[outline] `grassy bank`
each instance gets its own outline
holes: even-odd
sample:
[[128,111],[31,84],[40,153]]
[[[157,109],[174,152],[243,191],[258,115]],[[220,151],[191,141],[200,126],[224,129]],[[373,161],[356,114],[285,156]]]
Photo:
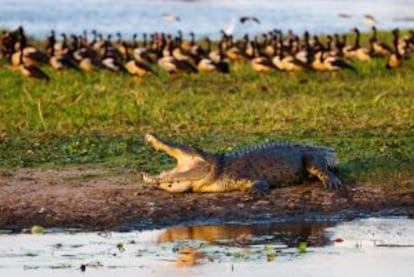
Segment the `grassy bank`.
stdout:
[[154,131],[179,142],[192,144],[211,151],[227,151],[258,142],[277,140],[288,140],[336,147],[340,161],[339,176],[348,182],[369,181],[392,185],[414,177],[414,62],[408,59],[402,68],[395,71],[387,71],[384,66],[385,60],[379,59],[366,63],[354,63],[359,73],[341,72],[335,75],[310,72],[291,74],[274,72],[268,75],[258,75],[246,64],[233,65],[230,75],[212,74],[169,76],[160,72],[160,76],[137,81],[129,76],[103,72],[84,74],[73,72],[55,73],[50,67],[43,68],[52,79],[49,83],[27,79],[5,67],[0,66],[0,140],[0,167],[33,166],[56,164],[101,163],[112,166],[125,166],[134,172],[158,170],[160,166],[167,166],[171,161],[162,154],[155,154],[143,141],[143,135],[148,131]]

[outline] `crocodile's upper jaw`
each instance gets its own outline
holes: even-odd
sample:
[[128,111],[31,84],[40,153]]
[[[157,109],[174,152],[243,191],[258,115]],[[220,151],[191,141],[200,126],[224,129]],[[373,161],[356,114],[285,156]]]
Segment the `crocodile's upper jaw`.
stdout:
[[162,172],[158,175],[153,176],[148,174],[143,174],[143,182],[150,183],[158,184],[159,188],[171,192],[182,192],[191,191],[194,186],[201,186],[210,181],[214,178],[216,167],[216,161],[214,155],[202,151],[196,148],[168,142],[158,138],[156,134],[149,133],[145,137],[146,142],[150,143],[155,149],[163,151],[177,160],[177,164],[176,167],[170,170]]

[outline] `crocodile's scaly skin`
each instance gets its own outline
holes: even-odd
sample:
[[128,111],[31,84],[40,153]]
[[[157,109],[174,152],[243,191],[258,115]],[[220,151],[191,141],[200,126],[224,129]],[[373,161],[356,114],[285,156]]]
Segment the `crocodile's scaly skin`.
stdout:
[[183,192],[187,191],[200,192],[221,192],[239,190],[249,190],[253,192],[264,192],[270,187],[303,182],[309,175],[317,177],[324,185],[330,188],[337,188],[341,186],[341,181],[327,168],[336,166],[335,150],[331,148],[289,143],[271,143],[263,144],[227,154],[211,154],[194,147],[181,145],[165,141],[154,134],[147,134],[145,138],[147,142],[151,143],[155,149],[163,151],[177,159],[177,166],[173,169],[154,176],[147,174],[143,174],[143,180],[148,183],[155,183],[162,189],[172,192]]

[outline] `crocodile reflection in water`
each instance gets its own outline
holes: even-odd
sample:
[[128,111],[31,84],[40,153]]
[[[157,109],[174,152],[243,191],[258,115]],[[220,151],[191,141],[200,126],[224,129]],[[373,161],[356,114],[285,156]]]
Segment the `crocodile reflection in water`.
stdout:
[[199,240],[215,244],[248,244],[275,243],[287,245],[289,247],[296,247],[299,242],[306,242],[312,246],[323,246],[329,244],[329,239],[327,238],[324,229],[333,224],[323,223],[285,223],[283,224],[271,224],[249,225],[216,225],[194,226],[181,226],[167,229],[160,234],[157,240],[158,243],[162,243],[174,241]]

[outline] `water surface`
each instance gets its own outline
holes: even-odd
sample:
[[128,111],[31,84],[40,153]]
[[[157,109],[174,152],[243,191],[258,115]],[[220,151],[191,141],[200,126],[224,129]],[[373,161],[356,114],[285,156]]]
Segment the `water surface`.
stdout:
[[[174,33],[178,30],[183,30],[185,34],[194,30],[199,37],[205,36],[218,37],[220,29],[226,30],[240,36],[246,33],[256,34],[277,28],[285,30],[291,29],[300,33],[307,29],[315,33],[321,33],[348,32],[352,27],[357,26],[364,30],[370,27],[364,23],[364,15],[369,14],[375,17],[377,26],[382,29],[390,29],[395,27],[408,28],[414,28],[414,0],[280,0],[276,1],[264,0],[211,0],[185,1],[163,0],[90,0],[79,1],[67,0],[0,0],[0,25],[9,28],[14,28],[19,25],[24,25],[29,33],[42,38],[46,36],[52,28],[59,32],[78,33],[87,30],[96,29],[106,34],[120,32],[126,37],[130,36],[135,33],[152,32],[158,31]],[[252,23],[240,24],[237,20],[240,16],[257,16],[262,24]],[[171,13],[181,21],[167,21],[164,14]],[[342,13],[350,16],[346,18],[337,16]]]
[[[371,218],[342,223],[335,226],[326,223],[245,225],[234,225],[179,227],[152,231],[118,233],[76,232],[51,232],[39,235],[21,234],[0,234],[0,276],[117,276],[298,276],[390,276],[394,275],[399,277],[412,276],[414,249],[414,220],[402,218]],[[178,250],[189,246],[196,248],[205,257],[197,260],[197,265],[189,267],[177,266]],[[303,254],[297,246],[304,241],[308,244]],[[86,265],[85,272],[81,272],[81,265]]]

